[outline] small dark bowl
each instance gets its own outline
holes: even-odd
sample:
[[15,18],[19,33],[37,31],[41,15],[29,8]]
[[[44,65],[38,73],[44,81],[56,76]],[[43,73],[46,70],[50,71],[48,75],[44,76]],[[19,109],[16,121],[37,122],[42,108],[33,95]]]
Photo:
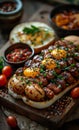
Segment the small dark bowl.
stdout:
[[57,14],[62,12],[66,10],[67,11],[72,11],[79,12],[79,5],[67,4],[64,4],[57,6],[51,10],[49,18],[49,21],[52,27],[55,31],[56,35],[61,38],[69,35],[79,35],[79,29],[74,29],[70,30],[64,29],[56,25],[52,20],[53,17]]
[[[22,43],[16,43],[14,44],[13,44],[7,48],[4,52],[4,56],[3,56],[6,63],[10,64],[11,65],[16,67],[24,65],[25,62],[31,58],[32,58],[32,57],[34,54],[34,50],[30,45]],[[22,48],[23,49],[27,48],[32,52],[30,56],[24,60],[18,62],[14,62],[10,61],[6,58],[7,53],[8,54],[15,49],[19,49],[17,48]]]
[[[18,25],[18,23],[22,16],[23,10],[23,5],[21,1],[22,0],[0,0],[0,28],[4,30],[7,30],[5,29],[11,30],[17,23]],[[6,9],[12,6],[10,5],[12,5],[13,10],[11,9]],[[2,8],[4,4],[5,10],[2,9]]]

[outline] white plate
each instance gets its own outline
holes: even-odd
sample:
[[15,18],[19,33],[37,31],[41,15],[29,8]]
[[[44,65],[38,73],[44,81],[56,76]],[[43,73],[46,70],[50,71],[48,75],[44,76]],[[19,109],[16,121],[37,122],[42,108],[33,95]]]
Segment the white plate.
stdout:
[[[45,23],[37,22],[30,22],[26,23],[22,23],[14,27],[10,34],[10,35],[9,39],[11,43],[21,42],[30,44],[35,50],[36,53],[40,51],[42,50],[40,49],[43,49],[50,45],[51,45],[51,43],[55,38],[55,33],[53,29],[46,24]],[[40,29],[41,28],[46,31],[48,31],[49,34],[50,32],[50,36],[46,38],[43,42],[43,44],[38,44],[37,42],[37,46],[35,43],[35,45],[31,43],[31,42],[26,39],[22,40],[20,36],[18,35],[19,31],[21,33],[23,33],[23,29],[26,27],[31,28],[31,24],[32,25],[39,28]],[[28,35],[26,34],[25,34],[26,36]]]

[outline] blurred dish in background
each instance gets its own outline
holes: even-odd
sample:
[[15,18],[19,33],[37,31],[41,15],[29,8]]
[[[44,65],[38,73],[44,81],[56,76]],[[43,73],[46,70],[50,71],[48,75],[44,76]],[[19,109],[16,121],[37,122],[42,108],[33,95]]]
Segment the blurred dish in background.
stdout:
[[24,23],[20,24],[15,27],[14,28],[11,32],[10,34],[10,38],[9,39],[11,43],[20,42],[27,43],[33,47],[35,51],[35,53],[37,53],[41,51],[43,49],[50,45],[55,38],[55,34],[53,29],[46,24],[45,23],[37,22],[30,22],[28,23]]
[[49,20],[52,27],[55,31],[58,37],[64,37],[70,35],[78,35],[79,31],[79,7],[78,5],[68,4],[63,4],[58,6],[57,6],[51,10],[53,11],[50,12],[50,16]]
[[19,21],[21,18],[23,10],[23,5],[21,1],[19,0],[12,0],[14,1],[10,0],[0,0],[0,28],[5,30],[8,29],[6,30],[11,30]]
[[68,4],[66,3],[74,4],[78,5],[79,4],[79,0],[42,0],[51,4],[55,4],[53,3],[58,4]]
[[52,21],[58,26],[64,29],[71,30],[75,29],[79,29],[79,13],[74,11],[65,11],[64,9],[64,11],[55,15],[56,16],[52,18]]

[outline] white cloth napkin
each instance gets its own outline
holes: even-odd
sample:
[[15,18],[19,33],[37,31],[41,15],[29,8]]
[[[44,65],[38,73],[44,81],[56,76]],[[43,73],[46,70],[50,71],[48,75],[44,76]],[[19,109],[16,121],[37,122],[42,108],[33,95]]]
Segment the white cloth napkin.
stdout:
[[[28,118],[24,116],[18,114],[2,106],[2,110],[6,116],[11,116],[9,115],[14,116],[15,116],[17,120],[19,128],[21,129],[19,130],[50,130],[48,128],[44,127],[36,122],[31,120],[31,119]],[[79,119],[79,105],[74,112],[73,112],[71,116],[69,116],[69,118],[65,121],[67,122],[77,119]]]
[[2,110],[6,116],[11,116],[9,115],[14,116],[15,116],[17,120],[18,126],[20,129],[21,130],[48,130],[48,128],[44,127],[43,126],[39,124],[34,121],[33,121],[30,119],[24,116],[18,114],[2,106]]

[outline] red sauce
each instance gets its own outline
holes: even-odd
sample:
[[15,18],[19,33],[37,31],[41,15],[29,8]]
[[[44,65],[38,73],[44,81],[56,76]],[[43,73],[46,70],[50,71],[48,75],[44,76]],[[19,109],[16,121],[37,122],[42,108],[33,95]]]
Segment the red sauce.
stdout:
[[26,60],[32,53],[31,50],[30,51],[27,47],[26,49],[18,48],[19,49],[15,49],[11,51],[11,52],[6,55],[7,60],[11,62],[18,62]]
[[0,11],[5,12],[10,12],[15,10],[16,8],[16,3],[14,2],[4,2],[0,4]]

